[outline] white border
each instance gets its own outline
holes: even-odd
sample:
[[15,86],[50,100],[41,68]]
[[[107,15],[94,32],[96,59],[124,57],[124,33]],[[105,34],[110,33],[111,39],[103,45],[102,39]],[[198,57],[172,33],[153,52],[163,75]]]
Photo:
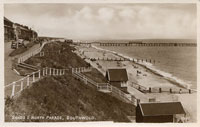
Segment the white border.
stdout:
[[[117,123],[101,122],[103,123],[97,122],[92,122],[88,123],[82,122],[63,122],[57,123],[59,122],[39,123],[5,123],[4,120],[4,37],[3,32],[4,34],[3,23],[3,19],[4,13],[3,4],[6,3],[10,4],[13,3],[196,3],[198,7],[197,8],[197,29],[198,27],[197,31],[197,64],[197,91],[199,91],[198,82],[199,84],[199,74],[200,68],[199,70],[200,59],[199,55],[200,27],[199,22],[200,24],[200,14],[199,16],[200,10],[200,0],[3,0],[1,1],[0,6],[0,43],[1,41],[0,50],[0,59],[1,57],[0,63],[1,67],[0,68],[0,105],[1,103],[0,110],[0,126],[3,127],[68,127],[66,126],[73,127],[99,127],[106,126],[104,127],[110,126],[115,127],[117,126],[128,127],[200,127],[199,120],[195,123],[177,124],[172,123],[160,124],[149,124],[141,123],[143,124],[133,123]],[[198,113],[197,114],[197,119],[200,119],[199,109],[198,106],[200,107],[199,93],[197,93],[197,100],[198,104],[197,109]]]

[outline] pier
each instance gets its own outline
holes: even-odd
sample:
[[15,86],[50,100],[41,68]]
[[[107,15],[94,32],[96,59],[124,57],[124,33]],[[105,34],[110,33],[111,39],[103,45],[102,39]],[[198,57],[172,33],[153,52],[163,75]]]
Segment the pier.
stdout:
[[195,43],[133,43],[129,42],[127,43],[99,43],[100,46],[148,46],[146,47],[155,46],[159,46],[157,47],[162,46],[170,46],[185,47],[195,47],[198,45]]

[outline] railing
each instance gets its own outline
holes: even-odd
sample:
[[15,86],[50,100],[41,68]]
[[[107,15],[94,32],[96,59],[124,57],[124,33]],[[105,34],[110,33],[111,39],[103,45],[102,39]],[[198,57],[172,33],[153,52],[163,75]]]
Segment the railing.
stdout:
[[78,72],[72,71],[72,75],[76,78],[77,78],[81,80],[86,84],[90,83],[90,84],[94,85],[97,89],[97,90],[102,92],[105,91],[109,92],[119,97],[123,100],[132,104],[136,105],[137,101],[137,99],[133,96],[129,94],[127,94],[122,91],[116,87],[113,86],[108,83],[97,83],[91,79],[82,74]]
[[39,80],[43,77],[51,75],[54,76],[59,76],[64,75],[66,70],[69,70],[67,69],[61,69],[51,68],[45,67],[47,68],[44,68],[35,72],[34,72],[29,75],[28,75],[25,77],[17,81],[15,81],[5,86],[5,91],[6,95],[4,96],[8,96],[12,98],[16,96],[20,93],[31,84]]
[[90,67],[81,67],[77,68],[72,68],[72,73],[78,73],[85,72],[89,72],[93,69]]
[[131,86],[138,90],[142,92],[146,92],[147,90],[147,88],[143,86],[136,83],[132,83]]
[[21,63],[25,61],[31,57],[36,55],[36,54],[40,53],[43,48],[46,44],[51,43],[49,42],[44,42],[41,47],[37,49],[32,52],[29,53],[24,56],[18,58],[18,63]]

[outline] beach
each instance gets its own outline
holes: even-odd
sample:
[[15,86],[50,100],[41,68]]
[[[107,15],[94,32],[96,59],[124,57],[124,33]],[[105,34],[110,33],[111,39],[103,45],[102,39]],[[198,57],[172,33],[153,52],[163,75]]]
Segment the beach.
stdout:
[[[141,103],[148,102],[153,99],[154,101],[159,102],[171,102],[171,101],[175,102],[180,101],[182,104],[186,112],[188,120],[188,122],[196,122],[197,120],[196,116],[197,114],[197,93],[193,91],[190,95],[188,92],[188,89],[185,88],[157,74],[150,69],[146,67],[138,62],[134,62],[133,63],[132,58],[125,57],[121,54],[116,52],[110,52],[112,51],[102,49],[93,45],[91,46],[76,46],[77,51],[76,49],[75,53],[77,53],[80,57],[85,59],[87,62],[91,64],[91,66],[97,69],[104,75],[105,75],[107,69],[112,68],[126,68],[128,75],[129,80],[128,81],[128,92],[132,95],[136,97],[138,99],[140,99]],[[158,91],[158,92],[141,92],[140,88],[142,88],[146,90],[147,91],[150,89],[153,91]],[[174,93],[170,93],[170,89],[173,91],[177,91]]]

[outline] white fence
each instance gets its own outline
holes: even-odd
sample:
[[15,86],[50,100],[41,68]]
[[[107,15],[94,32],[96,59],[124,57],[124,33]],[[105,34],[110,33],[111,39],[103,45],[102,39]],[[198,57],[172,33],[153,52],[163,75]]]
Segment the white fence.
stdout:
[[40,53],[43,48],[46,44],[51,43],[49,42],[44,42],[41,47],[40,47],[32,52],[29,53],[23,56],[18,58],[18,63],[21,63],[25,61],[31,57],[36,55],[36,54]]
[[72,68],[72,73],[78,73],[85,72],[89,72],[93,69],[90,67],[81,67],[77,68]]
[[59,76],[64,75],[66,70],[69,70],[67,69],[61,69],[51,68],[45,67],[47,68],[44,68],[35,72],[34,72],[19,80],[11,83],[5,86],[5,93],[6,95],[4,96],[8,96],[12,98],[16,96],[27,87],[31,84],[37,81],[42,78],[42,77],[51,75],[54,76]]
[[113,86],[108,83],[97,83],[91,79],[87,77],[79,72],[72,71],[72,75],[76,78],[81,80],[86,84],[90,83],[91,84],[95,86],[96,86],[97,90],[103,92],[101,91],[106,91],[111,93],[115,95],[123,100],[132,104],[137,105],[137,99],[133,96],[131,94],[127,94],[122,91],[116,87]]

